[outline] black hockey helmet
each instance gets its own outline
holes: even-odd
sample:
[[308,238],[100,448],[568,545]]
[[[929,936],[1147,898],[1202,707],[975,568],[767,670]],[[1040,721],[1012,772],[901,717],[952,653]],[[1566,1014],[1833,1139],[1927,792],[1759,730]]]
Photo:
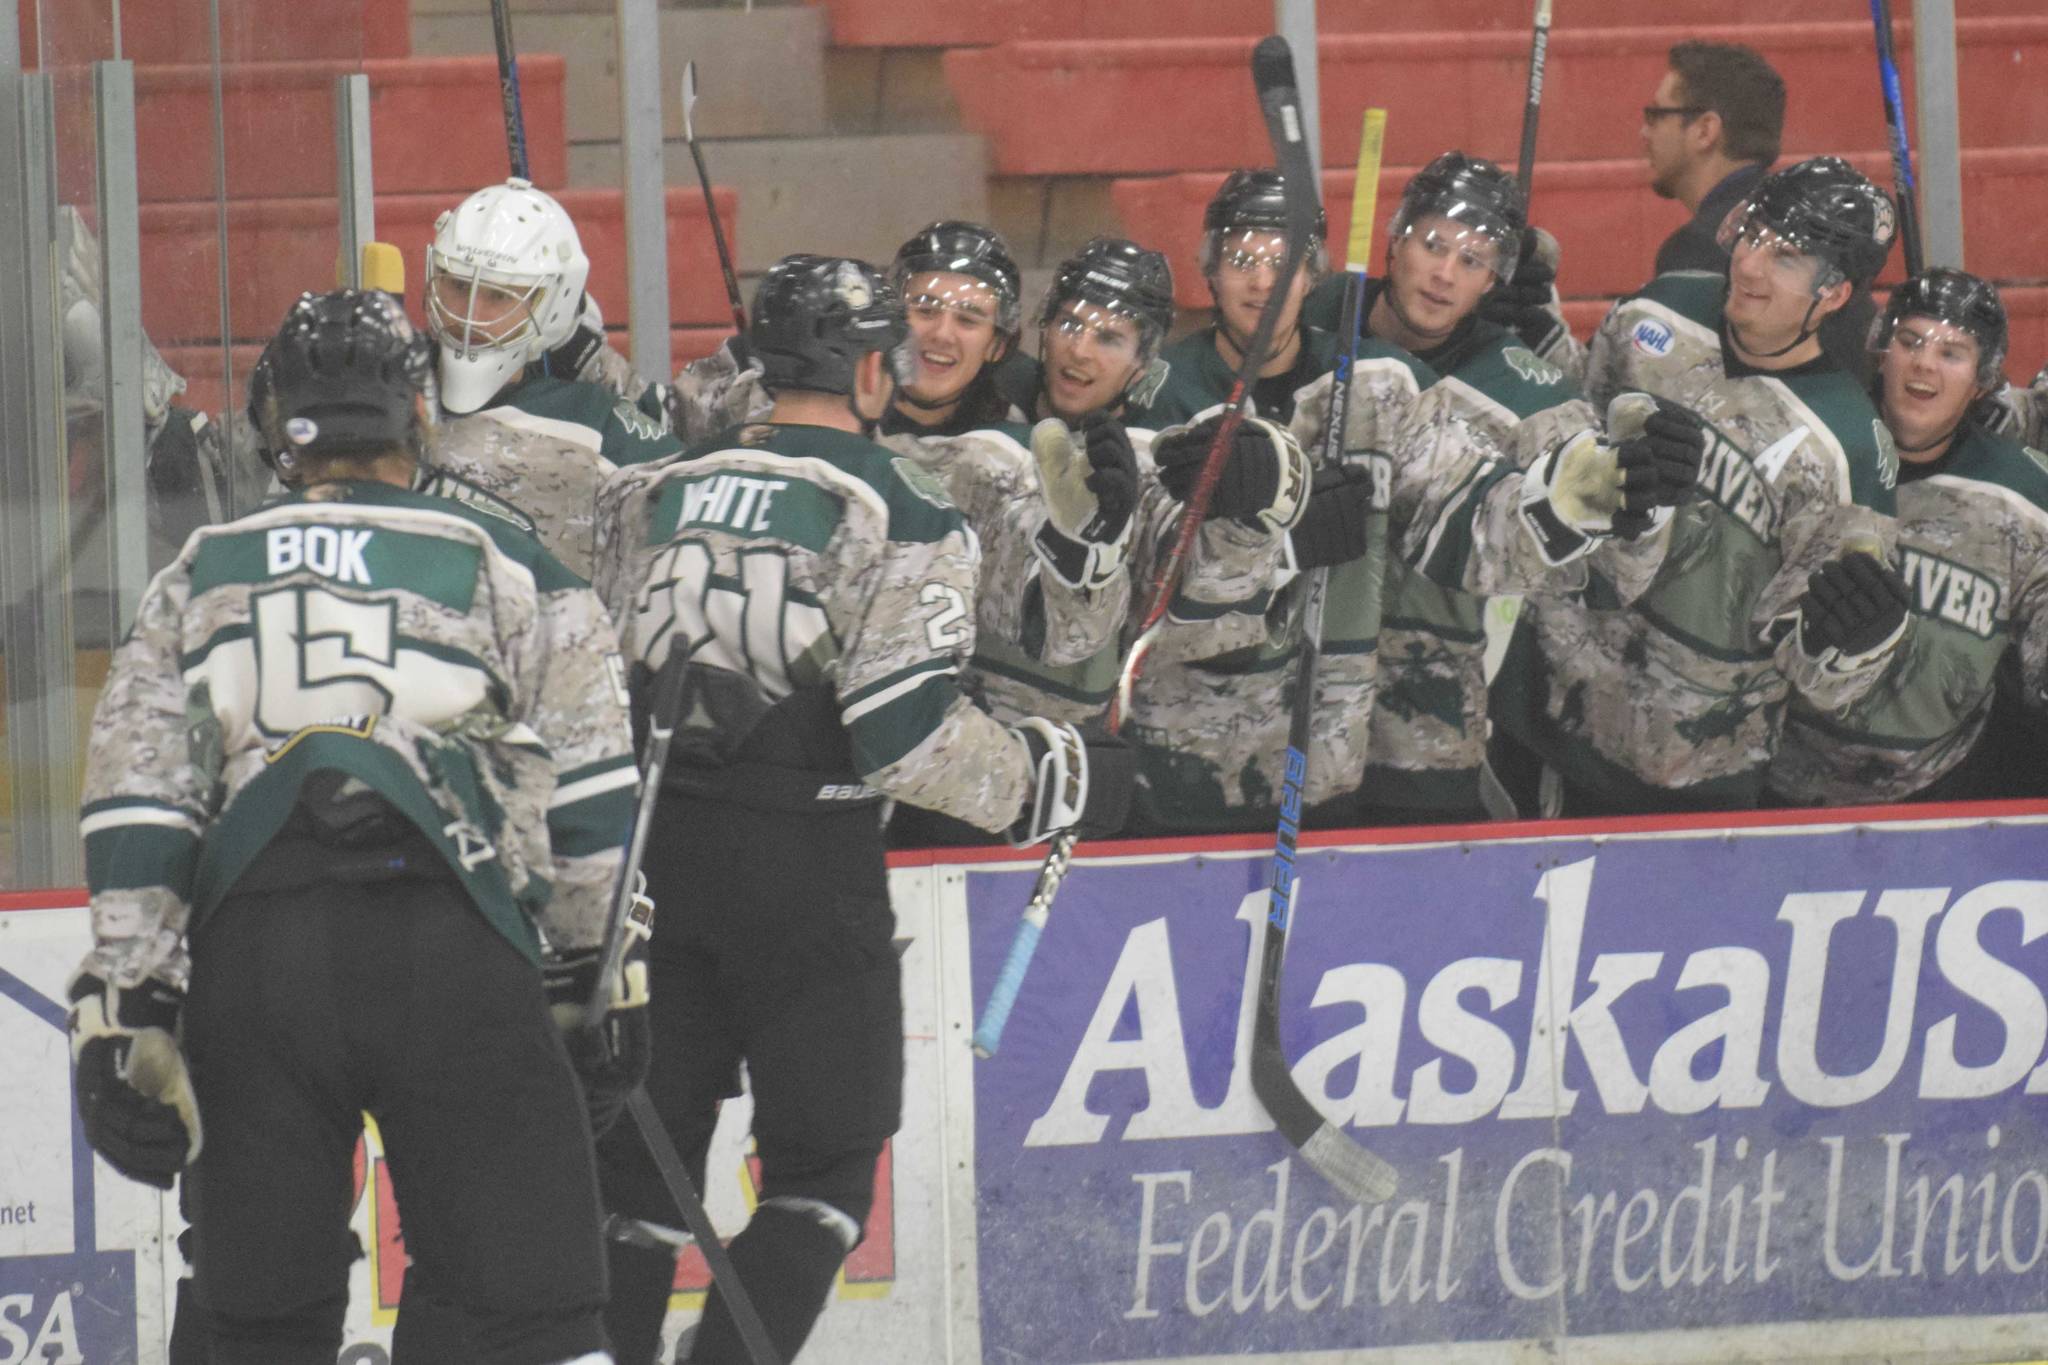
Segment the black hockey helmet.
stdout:
[[1171,268],[1165,255],[1142,247],[1126,239],[1098,237],[1060,264],[1040,310],[1039,326],[1047,326],[1058,310],[1076,298],[1129,316],[1139,324],[1142,345],[1147,354],[1154,352],[1175,318],[1174,289]]
[[1492,162],[1455,150],[1443,153],[1419,170],[1406,186],[1388,232],[1390,247],[1413,229],[1419,218],[1441,215],[1493,241],[1497,251],[1495,276],[1505,281],[1515,273],[1527,219],[1526,199],[1514,177]]
[[1872,325],[1868,349],[1877,354],[1888,348],[1898,323],[1909,317],[1930,317],[1955,327],[1976,339],[1980,350],[1976,384],[1982,388],[1994,388],[2002,381],[2009,340],[2007,312],[1993,284],[1963,271],[1936,266],[1906,280],[1892,292],[1884,309]]
[[1893,201],[1878,187],[1839,157],[1821,156],[1805,160],[1766,176],[1720,227],[1719,242],[1730,252],[1745,235],[1766,230],[1826,264],[1814,287],[1817,293],[1844,279],[1859,288],[1867,285],[1881,271],[1896,233],[1897,219]]
[[935,272],[957,273],[978,280],[995,292],[998,302],[997,328],[1015,338],[1021,322],[1021,273],[1003,237],[991,228],[966,221],[949,220],[932,223],[902,244],[895,256],[891,277],[898,294],[907,298],[907,282],[917,275]]
[[856,367],[869,351],[887,355],[891,371],[901,383],[907,359],[903,348],[909,332],[897,293],[872,265],[857,259],[798,254],[785,257],[767,270],[757,289],[748,332],[748,345],[763,367],[763,384],[772,392],[789,389],[845,394],[853,393]]
[[299,455],[320,456],[378,453],[396,446],[418,450],[418,401],[433,381],[433,345],[414,329],[398,300],[384,291],[343,289],[321,294],[305,293],[295,302],[251,372],[248,414],[261,439],[260,454],[273,469]]
[[[1204,210],[1201,266],[1205,276],[1214,274],[1220,261],[1221,243],[1226,235],[1245,231],[1286,232],[1288,225],[1283,179],[1278,171],[1269,169],[1240,169],[1230,173]],[[1308,247],[1313,270],[1320,273],[1324,264],[1324,240],[1328,232],[1327,214],[1318,206],[1313,240]]]

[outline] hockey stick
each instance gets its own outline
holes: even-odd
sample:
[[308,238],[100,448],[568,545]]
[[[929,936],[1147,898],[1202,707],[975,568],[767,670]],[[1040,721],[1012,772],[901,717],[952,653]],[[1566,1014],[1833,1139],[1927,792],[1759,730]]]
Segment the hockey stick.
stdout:
[[490,0],[511,177],[531,180],[516,57],[509,10],[510,0]]
[[1517,179],[1526,204],[1530,198],[1535,164],[1537,140],[1551,23],[1552,0],[1537,0],[1530,50],[1527,90],[1518,163]]
[[1917,188],[1913,174],[1900,83],[1894,55],[1890,0],[1871,0],[1870,6],[1875,35],[1875,46],[1889,138],[1899,221],[1899,233],[1908,277],[1919,274],[1924,266],[1917,205]]
[[[612,1007],[611,982],[625,955],[631,926],[650,933],[652,908],[636,906],[634,894],[677,722],[688,700],[690,669],[673,653],[658,673],[648,715],[648,733],[642,762],[639,800],[617,881],[593,992],[584,1009],[585,1027],[593,1031],[600,1027]],[[671,1200],[703,1253],[716,1283],[722,1287],[736,1326],[755,1365],[779,1365],[779,1359],[685,1168],[642,1083],[633,1088],[626,1103]],[[614,1215],[606,1224],[611,1234],[633,1222]]]
[[[1356,1203],[1382,1202],[1393,1194],[1397,1181],[1393,1168],[1324,1119],[1294,1080],[1280,1042],[1279,987],[1287,932],[1300,882],[1296,869],[1297,841],[1307,782],[1328,569],[1318,567],[1309,574],[1302,623],[1299,669],[1291,711],[1249,1064],[1254,1091],[1284,1136],[1319,1174]],[[1331,468],[1343,461],[1351,377],[1359,341],[1364,284],[1367,275],[1383,141],[1384,110],[1365,112],[1347,254],[1340,351],[1332,378],[1331,400],[1323,438],[1322,465]]]
[[693,60],[686,63],[682,81],[682,104],[685,140],[693,161],[705,204],[736,331],[743,339],[748,329],[740,288],[714,200],[711,183],[701,149],[694,135],[693,112],[697,97],[696,67]]
[[[1164,618],[1243,418],[1245,396],[1267,357],[1288,290],[1276,287],[1261,311],[1252,339],[1243,353],[1224,407],[1224,414],[1181,517],[1173,543],[1158,572],[1138,632],[1121,665],[1117,694],[1106,720],[1110,734],[1118,732],[1138,673]],[[1259,41],[1252,58],[1252,80],[1283,175],[1288,224],[1286,253],[1277,280],[1289,281],[1305,259],[1313,232],[1318,198],[1307,154],[1291,50],[1284,38],[1274,35]],[[1049,915],[1050,906],[1068,870],[1078,835],[1071,830],[1056,835],[1040,870],[1011,947],[974,1034],[974,1051],[983,1058],[994,1055]]]

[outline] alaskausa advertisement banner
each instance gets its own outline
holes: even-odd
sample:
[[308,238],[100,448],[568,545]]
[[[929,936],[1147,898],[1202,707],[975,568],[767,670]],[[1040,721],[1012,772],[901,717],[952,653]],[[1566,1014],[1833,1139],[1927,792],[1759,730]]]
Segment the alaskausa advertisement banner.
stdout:
[[[1282,1035],[1295,1079],[1321,1110],[1399,1170],[1401,1191],[1382,1206],[1348,1205],[1292,1152],[1256,1102],[1246,1065],[1269,862],[1245,855],[1079,865],[1061,894],[998,1056],[974,1069],[976,1231],[982,1359],[1069,1362],[1356,1350],[1785,1324],[2041,1314],[2048,1291],[2048,828],[2029,823],[1764,829],[1303,852],[1282,988]],[[986,999],[1033,874],[1009,869],[966,873],[974,998]]]

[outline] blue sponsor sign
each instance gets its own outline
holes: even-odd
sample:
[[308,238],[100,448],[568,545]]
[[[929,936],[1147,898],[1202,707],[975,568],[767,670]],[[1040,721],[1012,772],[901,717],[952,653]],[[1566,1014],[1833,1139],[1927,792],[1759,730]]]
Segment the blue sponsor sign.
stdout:
[[[1302,852],[1282,990],[1282,1035],[1296,1080],[1327,1117],[1396,1166],[1404,1184],[1392,1202],[1346,1206],[1271,1128],[1245,1068],[1270,859],[1222,856],[1076,868],[1062,891],[999,1055],[975,1067],[978,1251],[983,1358],[1072,1362],[1481,1342],[1842,1319],[2038,1313],[2048,1297],[2048,835],[2032,822],[1731,831]],[[968,871],[967,889],[975,999],[989,990],[1032,881],[1030,871]]]

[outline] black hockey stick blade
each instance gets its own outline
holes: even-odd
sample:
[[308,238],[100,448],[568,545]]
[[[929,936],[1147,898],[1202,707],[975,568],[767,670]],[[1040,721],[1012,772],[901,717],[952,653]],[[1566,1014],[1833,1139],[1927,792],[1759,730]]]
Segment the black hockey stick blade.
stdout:
[[[1394,1169],[1321,1115],[1294,1079],[1279,1041],[1278,986],[1291,896],[1276,891],[1265,932],[1253,1044],[1249,1061],[1254,1091],[1284,1137],[1300,1152],[1304,1160],[1340,1193],[1358,1203],[1377,1203],[1390,1197],[1398,1184]],[[1319,184],[1307,151],[1289,47],[1276,35],[1263,40],[1254,54],[1254,74],[1279,166],[1291,242],[1305,244],[1314,230]],[[1292,864],[1292,829],[1282,823],[1275,865]],[[1298,760],[1306,774],[1306,735],[1291,735],[1290,767]],[[1314,643],[1305,644],[1305,674],[1312,684]],[[1261,316],[1261,339],[1269,341],[1274,319]],[[1291,730],[1305,730],[1306,715],[1298,707]]]
[[720,1289],[753,1365],[781,1365],[781,1361],[744,1286],[740,1282],[724,1244],[720,1241],[676,1149],[643,1085],[634,1088],[626,1104],[663,1182],[710,1269],[714,1284]]

